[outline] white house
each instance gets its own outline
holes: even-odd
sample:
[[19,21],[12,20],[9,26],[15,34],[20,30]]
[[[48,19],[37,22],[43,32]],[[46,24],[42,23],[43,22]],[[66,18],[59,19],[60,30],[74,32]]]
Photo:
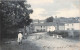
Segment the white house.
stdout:
[[58,23],[58,27],[57,24],[54,22],[47,22],[45,23],[35,23],[34,26],[34,30],[35,32],[40,31],[48,31],[46,32],[51,31],[53,31],[58,29],[59,30],[64,30],[64,24],[62,23]]
[[65,30],[65,26],[64,23],[58,23],[58,25],[55,25],[55,30]]
[[[74,22],[70,23],[65,23],[65,30],[67,30],[69,32],[68,35],[73,37],[79,35],[80,35],[79,33],[80,29],[80,22]],[[77,33],[74,33],[75,32]]]
[[65,23],[65,30],[80,30],[80,23]]
[[35,32],[40,31],[48,31],[46,32],[50,31],[54,31],[55,29],[55,27],[53,26],[48,26],[44,25],[46,26],[42,25],[35,26],[37,25],[33,26],[35,27],[34,30]]
[[35,25],[34,28],[34,30],[35,32],[40,31],[46,31],[46,26],[39,25]]

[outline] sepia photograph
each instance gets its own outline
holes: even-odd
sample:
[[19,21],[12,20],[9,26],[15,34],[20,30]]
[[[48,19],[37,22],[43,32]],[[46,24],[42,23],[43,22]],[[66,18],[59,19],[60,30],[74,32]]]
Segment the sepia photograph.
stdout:
[[0,0],[0,50],[80,50],[80,0]]

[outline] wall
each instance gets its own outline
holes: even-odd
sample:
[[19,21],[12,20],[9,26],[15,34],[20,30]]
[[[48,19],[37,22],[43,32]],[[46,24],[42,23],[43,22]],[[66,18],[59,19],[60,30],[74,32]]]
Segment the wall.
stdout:
[[76,30],[80,30],[80,23],[74,23],[73,26],[74,29]]
[[[65,26],[63,25],[59,25],[58,28],[58,30],[65,30]],[[57,26],[55,26],[55,30],[57,30]]]
[[55,27],[53,26],[35,26],[34,32],[35,31],[36,33],[37,30],[46,31],[54,31],[55,29]]
[[59,26],[59,30],[65,30],[65,26]]
[[65,30],[80,30],[80,23],[68,23],[66,24],[65,25]]

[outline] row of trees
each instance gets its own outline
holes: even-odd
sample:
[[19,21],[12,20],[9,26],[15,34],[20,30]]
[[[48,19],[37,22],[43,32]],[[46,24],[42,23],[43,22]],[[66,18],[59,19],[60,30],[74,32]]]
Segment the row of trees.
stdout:
[[16,31],[20,28],[24,28],[22,27],[27,26],[32,22],[32,18],[31,20],[29,14],[33,13],[33,10],[29,8],[32,6],[29,4],[28,5],[26,1],[1,1],[0,4],[0,18],[1,30],[0,31],[1,31],[0,35],[1,33],[1,38],[5,37],[9,37],[5,35],[7,34],[11,33],[10,34],[14,32],[15,31]]
[[50,18],[49,16],[46,20],[46,22],[53,22],[54,20],[58,20],[60,22],[61,19],[63,22],[74,20],[72,21],[79,21],[80,17],[72,17],[68,18],[64,17],[57,18],[57,16],[55,16],[55,19],[52,15]]

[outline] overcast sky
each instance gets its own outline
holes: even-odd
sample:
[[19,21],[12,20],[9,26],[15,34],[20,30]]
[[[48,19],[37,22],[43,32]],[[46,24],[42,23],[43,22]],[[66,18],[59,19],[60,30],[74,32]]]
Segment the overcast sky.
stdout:
[[80,0],[27,0],[28,2],[31,6],[31,7],[33,10],[34,11],[32,15],[31,13],[30,17],[33,19],[38,19],[42,20],[47,18],[51,16],[56,17],[54,16],[63,17],[79,17],[80,15],[80,9],[79,11],[80,7]]

